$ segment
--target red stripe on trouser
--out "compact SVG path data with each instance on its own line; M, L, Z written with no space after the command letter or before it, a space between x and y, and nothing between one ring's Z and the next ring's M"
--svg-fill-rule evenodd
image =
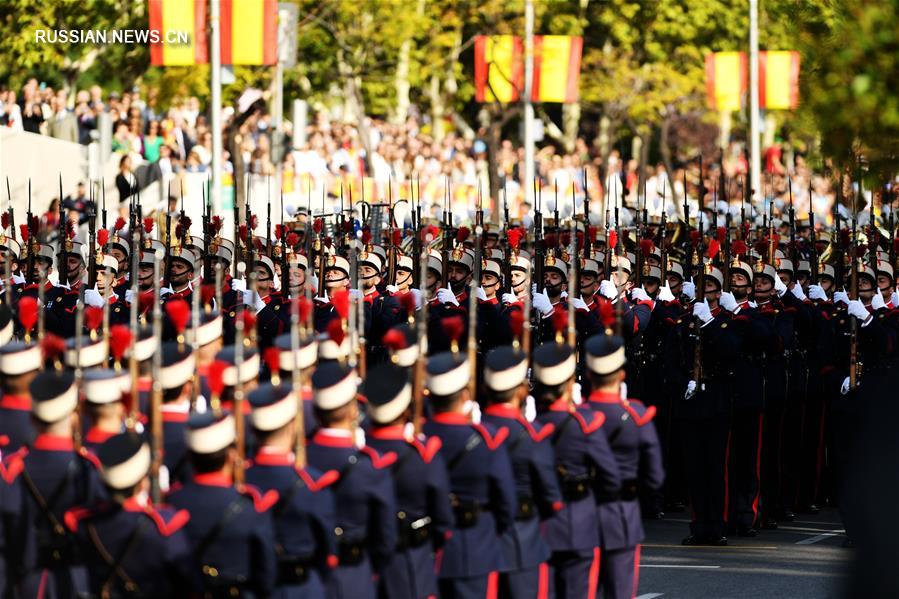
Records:
M757 446L757 458L755 471L756 483L756 494L752 502L753 520L754 524L758 516L758 506L760 494L760 473L763 431L763 422L764 414L760 412L759 419L759 424Z
M593 549L594 553L593 560L589 572L589 582L588 586L587 599L595 599L598 586L600 567L600 548L597 547Z
M497 599L498 595L498 572L495 571L488 574L486 594L486 599Z
M537 599L548 599L549 595L549 566L546 562L539 565L538 572L538 582Z
M641 553L641 545L637 544L635 552L634 563L633 590L632 597L636 597L638 589L639 581L639 569Z
M724 467L724 480L725 488L723 514L723 520L726 524L728 521L729 511L728 507L729 503L729 457L732 441L732 434L729 430L725 454Z

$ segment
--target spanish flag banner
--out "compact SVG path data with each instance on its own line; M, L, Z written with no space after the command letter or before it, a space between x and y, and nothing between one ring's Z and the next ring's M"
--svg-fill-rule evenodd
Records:
M206 0L149 0L149 29L158 32L159 41L150 45L151 65L156 66L184 66L208 63L206 28ZM188 43L177 43L173 41L179 38L178 33L188 33Z
M275 65L278 58L277 48L278 36L277 26L278 22L278 0L221 0L221 63L227 65Z
M748 93L748 60L745 52L718 52L706 56L706 86L707 102L710 109L721 111L735 111L740 109ZM799 103L799 78L800 64L799 53L795 51L759 51L759 106L763 109L795 109Z
M476 100L481 103L497 101L505 103L518 101L524 88L524 43L521 37L507 35L495 36L477 36L475 42L475 66ZM534 36L534 73L532 102L549 102L570 103L578 101L579 74L583 42L581 37L569 36Z

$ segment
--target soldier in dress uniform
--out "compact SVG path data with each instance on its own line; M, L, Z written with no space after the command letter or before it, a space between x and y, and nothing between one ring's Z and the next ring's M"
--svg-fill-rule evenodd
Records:
M278 564L278 575L274 597L307 597L311 599L325 596L331 570L337 563L335 537L335 510L333 486L339 476L336 471L322 472L298 465L295 450L296 445L298 400L289 385L281 383L277 373L273 380L262 384L248 395L252 407L251 422L257 441L257 450L246 473L247 481L263 492L276 491L280 498L272 509Z
M330 300L334 293L340 290L348 290L350 286L350 267L349 262L346 258L336 255L329 255L321 258L326 260L324 288L326 293L325 297L317 296L315 300L314 315L314 329L320 333L326 331L329 323L336 318L340 318Z
M19 595L25 597L49 596L54 597L74 597L87 590L87 574L76 558L74 539L64 524L64 514L73 507L92 504L105 497L98 473L99 463L94 455L83 448L75 448L73 441L77 419L78 391L73 373L53 369L43 371L31 381L32 413L37 435L31 445L5 457L4 466L11 493L15 494L18 507L14 527L7 532L9 546L17 549L9 558L11 579L15 580ZM40 347L32 346L31 354L18 357L36 367L41 361Z
M190 303L193 290L193 281L195 277L197 256L192 249L179 245L175 245L169 248L169 253L166 259L166 273L167 277L166 284L171 293L165 293L161 299L163 303L180 298Z
M426 385L432 416L424 426L425 435L439 437L442 445L440 451L449 473L451 501L455 514L455 525L438 561L440 596L446 599L496 597L500 572L508 570L510 566L504 558L501 537L513 525L518 506L511 464L504 443L510 434L506 427L497 429L489 424L473 424L470 416L474 401L469 392L471 367L465 354L458 351L459 330L450 333L450 351L439 353L430 358L427 365Z
M237 597L270 596L275 586L277 567L271 509L278 499L278 492L270 491L264 494L249 485L235 485L234 476L238 461L234 416L221 410L191 415L188 424L187 442L190 461L194 473L191 480L172 489L167 501L176 508L189 511L190 519L185 528L190 544L190 592L212 597Z
M13 320L8 308L4 305L0 310L0 325L3 325L0 341L6 336L6 341L0 348L0 390L3 394L0 400L0 434L6 438L6 443L3 449L6 454L14 453L24 446L32 444L35 434L31 420L32 402L30 384L37 374L41 366L40 348L36 345L10 340L13 330ZM2 320L8 320L4 326ZM4 312L8 318L2 317ZM37 360L33 359L36 353Z
M123 432L126 409L122 399L123 392L130 389L130 378L127 371L118 371L110 369L94 369L84 372L82 383L88 426L85 430L83 441L84 446L95 454L101 445L114 436Z
M147 500L151 452L146 440L134 431L112 436L98 448L102 481L105 485L108 501L94 505L72 508L65 514L64 521L69 530L75 534L89 575L89 589L93 596L188 597L191 557L190 546L184 528L191 517L187 511L153 506Z
M510 569L500 576L500 596L514 598L527 598L544 599L553 596L549 562L550 550L541 535L542 522L563 508L561 492L555 470L555 456L548 438L551 433L551 426L544 431L539 424L533 425L525 419L522 412L528 391L527 380L528 356L516 346L500 346L490 351L485 358L484 378L486 406L481 420L498 430L502 428L509 430L508 441L504 444L511 460L516 487L517 507L513 525L506 530L502 538L504 554Z
M312 377L313 393L319 429L311 439L307 449L309 464L321 471L337 471L338 479L334 484L338 564L330 580L329 595L339 599L375 597L376 593L372 578L375 573L382 572L388 565L397 544L396 505L389 467L396 461L396 454L389 453L382 456L370 447L358 448L356 439L358 416L356 372L342 361L336 360L318 365Z
M159 382L162 387L162 403L161 408L163 432L163 462L170 487L176 482L187 483L191 478L191 461L188 454L187 433L194 372L195 368L195 357L188 346L169 341L161 345L156 351L161 351L161 368L159 374Z
M389 362L381 364L370 370L364 384L363 392L368 401L367 408L371 428L366 435L369 445L382 455L396 454L396 461L390 466L396 497L396 508L394 523L399 534L396 550L389 564L380 574L381 596L399 599L423 599L439 595L435 571L434 552L442 550L448 531L453 527L453 514L449 499L449 481L445 465L439 453L441 442L439 438L410 435L412 404L412 387L407 368Z
M593 336L585 345L587 370L593 391L587 404L595 411L605 416L604 430L617 463L622 485L616 494L598 498L600 540L602 549L600 576L604 596L611 599L625 599L636 596L640 557L640 542L645 538L637 495L642 486L654 492L661 488L664 478L660 446L652 420L655 414L654 407L646 408L639 400L623 398L622 387L625 377L625 351L623 338L615 336Z
M302 397L298 398L303 408L303 421L306 437L311 437L317 425L315 421L311 377L318 360L318 343L314 335L310 332L301 330L299 334L299 346L295 353L292 348L291 333L286 333L275 339L275 346L279 351L279 375L283 381L290 378L294 369L300 369L300 376L302 383L300 393Z
M605 419L602 414L594 413L586 406L574 406L571 394L576 368L576 357L571 347L563 339L559 330L555 340L540 345L533 352L534 395L541 434L548 435L548 441L555 450L555 467L564 502L563 506L543 526L544 537L552 552L551 562L556 597L568 599L595 597L599 582L600 564L600 528L597 498L618 492L621 484L617 463L602 429Z

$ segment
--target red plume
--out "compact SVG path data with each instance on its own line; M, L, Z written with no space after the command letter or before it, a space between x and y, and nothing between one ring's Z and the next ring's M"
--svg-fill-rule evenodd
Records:
M327 333L332 341L339 346L341 345L345 337L345 332L341 321L337 319L333 319L327 327Z
M546 248L551 249L557 247L558 243L558 239L555 233L548 233L544 235L544 243Z
M569 231L561 233L560 239L562 247L567 248L571 245L571 235Z
M103 309L99 307L90 306L85 308L84 313L84 319L85 325L89 330L94 331L98 329L102 325L103 319Z
M345 289L340 289L342 290L335 291L331 297L331 302L341 320L347 320L349 313L349 292Z
M299 314L299 321L302 323L307 321L312 309L312 304L306 297L301 297L296 300L297 304L296 308Z
M296 246L299 242L299 236L296 232L292 232L287 235L286 242L287 246L292 248Z
M191 315L190 305L183 299L180 298L169 301L165 304L165 309L167 314L178 334L182 334L186 327L188 321Z
M464 243L469 237L471 232L469 228L463 226L458 229L456 235L456 239L459 244Z
M251 330L255 328L257 320L256 315L250 310L245 309L242 313L243 316L244 328L245 331Z
M650 255L652 251L654 244L653 239L649 238L641 239L640 244L641 253L644 257Z
M29 228L27 224L20 224L19 226L21 238L24 244L29 240ZM7 213L3 213L3 216L7 216Z
M370 229L366 226L362 231L361 242L366 245L371 242L372 236Z
M767 248L767 242L764 240L759 240L753 246L755 250L758 254L762 256L766 256Z
M694 247L698 246L700 239L700 232L697 230L690 230L690 241L692 246Z
M260 252L264 251L263 250L264 244L262 238L258 237L254 237L254 245L256 249Z
M10 224L10 216L8 212L3 212L1 217L0 215L0 225L4 229L8 228Z
M899 254L899 237L898 237L893 240L893 243L894 253Z
M421 234L421 240L423 243L427 242L427 238L430 236L432 241L438 238L439 234L439 228L432 224L422 229Z
M841 246L844 250L848 250L851 242L851 233L849 229L842 229L839 233Z
M465 326L464 320L462 316L453 316L442 319L441 324L442 329L447 338L451 341L459 342L460 339Z
M280 369L280 350L276 347L272 346L265 349L263 353L263 358L268 368L270 373L278 373Z
M201 286L201 302L205 305L211 305L215 297L216 291L214 284L205 284Z
M283 239L285 228L282 224L276 224L274 228L274 233L275 239L279 240L279 241Z
M582 231L577 231L576 234L576 247L579 248L583 248L585 244L584 243L584 232Z
M607 299L603 297L598 297L596 301L598 302L600 314L600 319L604 327L608 328L615 324L615 313L613 304Z
M866 244L858 244L856 250L856 255L860 257L866 255L868 251L868 245Z
M726 227L717 227L716 233L716 237L719 244L723 244L727 237L727 231Z
M97 243L99 247L104 247L106 246L110 236L109 230L105 229L101 229L97 231L96 236Z
M742 256L747 253L748 249L744 241L740 240L733 241L731 248L731 253L735 256Z
M123 229L125 227L126 223L125 219L122 217L118 217L115 222L113 228L115 231L119 231Z
M398 229L394 229L392 233L392 245L395 247L399 247L402 239L402 230Z
M68 239L74 239L75 235L76 235L75 226L74 222L68 221L66 224L66 235Z
M392 328L383 335L382 344L390 350L395 351L401 350L407 348L406 337L402 332L402 331L396 328Z
M216 215L211 218L211 224L213 232L213 236L218 234L223 226L223 220L221 216Z
M212 397L219 397L225 388L224 379L223 375L225 371L230 366L227 361L220 360L216 360L209 365L207 372L207 382L209 386Z
M609 231L607 245L608 248L613 248L617 247L618 237L617 230L613 229Z
M511 228L507 233L507 237L509 245L511 248L515 249L519 248L521 239L524 233L521 229L517 228Z
M313 229L316 234L320 234L323 228L324 222L323 224L323 219L319 217L314 220L313 225Z
M523 332L524 320L523 310L512 310L509 314L509 324L513 337L520 338Z
M707 251L707 256L710 260L714 260L720 249L720 245L717 239L712 239L709 244Z
M176 225L175 232L175 236L177 239L181 239L183 237L183 233L184 229L180 223Z
M190 233L189 232L192 224L192 220L189 216L185 215L180 218L179 224L182 228L182 231L186 234Z
M147 235L151 234L155 225L155 220L151 217L145 217L143 221L144 230Z
M109 334L109 344L111 353L116 361L121 362L125 352L130 346L132 341L132 333L128 325L120 324L111 327Z
M46 333L44 337L41 341L41 348L44 361L52 360L66 351L66 343L64 339L52 333Z
M244 242L245 246L247 242L248 228L246 224L240 224L239 227L239 238Z
M552 316L552 322L553 328L557 333L561 333L565 331L568 325L568 315L567 311L558 310L554 312Z
M767 236L765 239L766 244L770 244L773 240L775 247L779 246L780 242L780 235L776 232L771 235Z
M587 227L587 232L588 236L592 242L596 242L598 235L599 230L598 227L592 225Z
M354 226L354 224L353 220L345 220L343 224L343 231L348 234L353 232Z
M250 229L254 231L255 231L258 225L258 217L256 214L252 214L250 218L249 225Z
M415 297L411 292L406 292L399 295L398 298L399 303L402 309L406 312L407 316L413 314L416 307L416 302Z
M20 323L26 331L30 331L36 323L38 318L38 303L37 298L25 296L20 299L18 305L18 315Z

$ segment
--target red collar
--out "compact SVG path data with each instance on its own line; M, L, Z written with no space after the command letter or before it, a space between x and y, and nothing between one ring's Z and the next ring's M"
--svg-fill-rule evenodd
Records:
M138 391L148 392L152 390L152 379L149 377L142 377L138 379Z
M34 450L53 451L74 451L74 442L70 437L41 434L35 438L33 445Z
M118 433L116 432L104 431L95 426L88 430L84 438L85 441L90 443L99 444L103 443Z
M589 401L595 403L616 404L620 403L620 396L614 393L599 391L594 391L589 397Z
M344 447L349 448L354 446L354 440L352 436L340 436L329 433L328 431L320 430L313 437L312 442L319 445L334 447Z
M472 424L468 416L464 414L453 412L445 412L434 414L431 419L436 423L454 425L465 425Z
M479 303L493 305L497 305L499 302L498 298L495 296L491 298L489 298L485 301L483 300Z
M366 294L364 297L364 301L369 304L372 304L375 299L379 297L379 293L376 288L372 293Z
M233 482L232 477L221 472L211 472L213 473L194 474L193 481L197 484L205 486L225 487L229 487L233 486Z
M507 403L500 403L491 405L484 409L484 413L493 416L517 420L520 416L520 410Z
M548 406L549 411L562 412L570 412L571 408L569 402L564 398L560 398Z
M0 401L0 407L12 410L29 411L32 409L32 401L30 396L18 395L4 395Z
M259 448L253 460L254 464L274 466L280 466L293 465L295 462L295 456L292 452L270 447L263 446Z
M267 305L271 302L272 298L271 294L261 298L263 302Z
M397 424L397 425L377 427L372 428L368 435L372 438L383 440L406 440L405 433L405 424Z
M242 412L244 415L248 415L252 412L248 401L244 400L242 406ZM229 400L229 401L222 402L221 407L226 410L233 412L234 402Z

